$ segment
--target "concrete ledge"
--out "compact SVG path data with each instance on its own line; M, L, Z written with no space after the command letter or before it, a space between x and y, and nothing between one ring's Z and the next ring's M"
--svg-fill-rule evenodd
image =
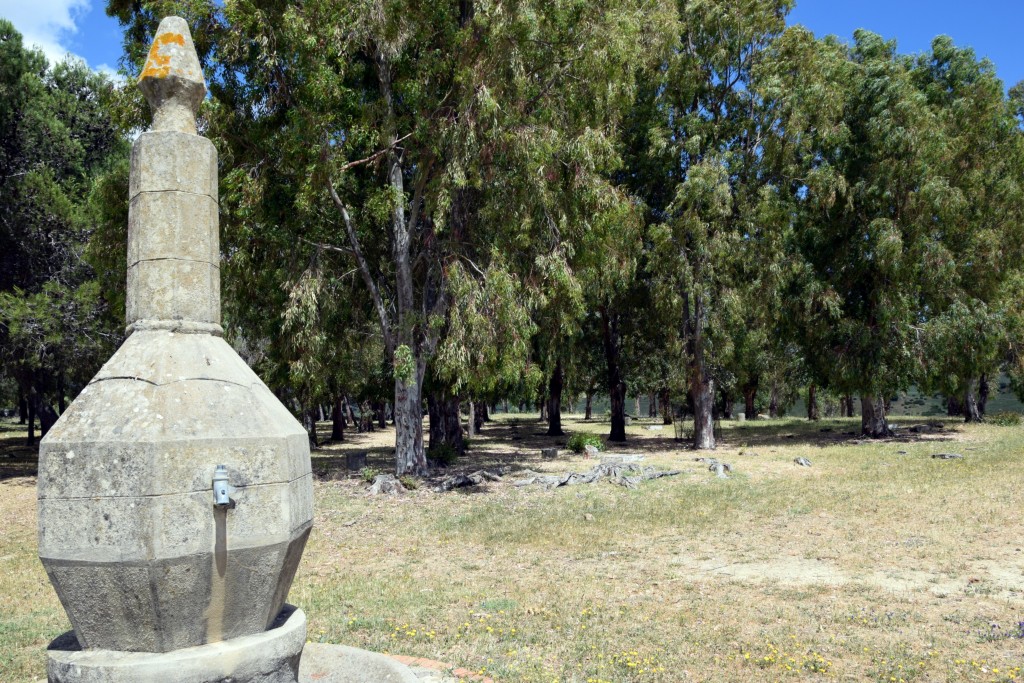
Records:
M303 610L287 605L269 630L261 633L206 645L181 649L165 653L147 653L104 650L81 650L73 631L66 633L52 642L48 649L47 675L49 683L135 683L143 681L161 683L296 683L299 673L299 663L306 637L306 618ZM340 681L359 681L372 679L336 679Z
M300 683L420 683L420 679L405 665L384 655L341 645L308 643L303 652L299 679Z

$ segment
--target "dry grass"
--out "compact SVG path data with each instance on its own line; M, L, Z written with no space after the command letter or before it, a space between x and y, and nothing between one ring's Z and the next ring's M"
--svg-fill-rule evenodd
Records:
M387 466L390 431L352 435L347 443L314 454L314 469L319 475L315 529L290 599L307 610L311 639L439 659L487 673L500 682L865 680L874 681L1007 681L1019 679L1024 639L1024 524L1021 520L1024 428L960 427L940 436L851 445L852 420L809 424L796 420L727 425L724 446L716 456L734 465L734 478L719 481L673 441L671 427L657 433L638 423L630 427L631 442L613 451L645 454L651 464L685 470L683 476L650 482L631 492L605 483L547 491L501 484L439 495L425 486L401 498L367 498L362 481L341 471L345 450L369 450L371 464ZM0 468L0 512L7 525L0 544L0 590L9 603L0 623L0 681L29 680L42 675L45 643L68 626L35 556L34 479L22 470L6 476ZM503 417L475 441L464 469L501 465L513 470L580 471L592 463L579 458L540 461L538 447L554 442L531 417ZM951 449L967 455L963 461L936 461L930 454ZM791 461L799 455L812 459L813 469L799 468ZM567 430L606 431L569 420Z

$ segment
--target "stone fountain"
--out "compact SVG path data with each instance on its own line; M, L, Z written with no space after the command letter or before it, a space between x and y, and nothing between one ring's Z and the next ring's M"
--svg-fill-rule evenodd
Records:
M312 483L308 438L303 428L221 336L217 153L211 142L197 133L195 116L207 90L186 21L170 16L161 22L139 83L153 111L153 129L137 137L131 155L126 340L61 417L41 443L38 492L40 558L74 629L50 645L48 680L62 683L93 681L255 681L296 682L306 626L304 613L285 602L312 525Z

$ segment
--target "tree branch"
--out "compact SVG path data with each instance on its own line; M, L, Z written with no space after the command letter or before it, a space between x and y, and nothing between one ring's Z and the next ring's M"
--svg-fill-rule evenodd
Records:
M420 209L423 203L423 194L426 183L433 165L434 160L432 155L426 166L422 171L417 181L410 207L410 213L407 225L407 232L412 235L418 218Z
M390 320L379 290L370 270L369 265L363 253L346 206L337 193L332 182L328 176L326 183L331 197L342 216L346 231L361 274L364 282L371 294L372 299L380 321L382 333L389 357L394 354L394 346Z
M334 245L312 241L300 236L299 239L303 242L321 249L347 254L352 254L353 250L352 247L339 247Z
M378 151L371 155L365 158L348 162L343 165L339 168L339 172L343 172L357 166L374 161L387 153L400 143L412 136L414 133L409 133L404 136L397 139L387 147Z

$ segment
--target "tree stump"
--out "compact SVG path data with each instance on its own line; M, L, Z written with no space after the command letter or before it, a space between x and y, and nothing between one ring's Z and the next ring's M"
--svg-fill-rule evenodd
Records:
M346 454L346 466L349 471L358 471L364 469L367 464L367 452L358 452L356 453L350 453Z

